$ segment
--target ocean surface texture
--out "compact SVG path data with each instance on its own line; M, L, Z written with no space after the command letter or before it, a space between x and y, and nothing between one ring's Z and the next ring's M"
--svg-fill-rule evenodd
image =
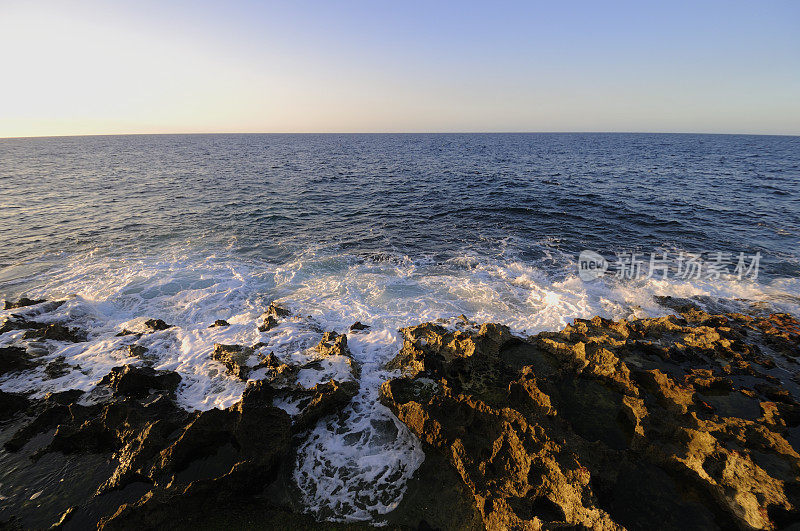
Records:
M90 331L90 341L53 348L49 357L64 356L72 370L52 380L40 369L0 380L0 390L44 392L75 388L91 391L113 366L142 361L129 357L117 332L142 326L144 319L161 318L176 327L142 337L154 367L180 372L179 404L188 409L226 407L238 401L245 385L210 358L214 343L265 344L282 360L307 360L324 331L346 332L356 320L371 326L367 332L349 336L349 348L361 365L360 392L341 419L324 419L305 437L293 475L309 511L336 520L378 519L398 504L408 479L424 459L419 442L377 400L380 384L392 375L383 366L400 350L399 328L439 318L450 320L463 313L472 320L502 322L521 335L560 328L574 318L648 316L669 313L654 296L692 297L712 309L765 308L800 313L800 137L631 134L422 134L418 135L198 135L0 139L0 298L68 298L68 302L42 317L52 322L68 317ZM739 253L760 257L758 278L717 275L617 278L612 274L587 282L578 276L577 255L585 249L607 257L634 252L648 261L651 254L731 253L734 268ZM262 334L252 325L274 299L286 304L298 317ZM305 385L347 376L347 367L330 363L300 376ZM0 335L0 346L14 342L17 331ZM227 319L231 327L208 328L216 319Z

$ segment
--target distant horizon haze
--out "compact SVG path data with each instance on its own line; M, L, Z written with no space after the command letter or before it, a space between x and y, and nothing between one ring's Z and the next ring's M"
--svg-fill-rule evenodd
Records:
M678 1L660 5L623 1L600 4L583 0L564 5L541 2L410 2L399 4L351 1L341 3L234 0L223 5L211 1L187 2L71 0L9 1L0 4L0 45L4 51L4 83L0 84L0 138L132 134L337 133L507 133L626 132L800 135L800 2Z

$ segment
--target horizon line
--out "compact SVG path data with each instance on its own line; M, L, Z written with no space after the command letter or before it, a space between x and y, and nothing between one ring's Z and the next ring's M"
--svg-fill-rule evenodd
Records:
M800 133L757 133L723 132L667 131L274 131L252 132L221 131L223 132L171 132L149 133L136 132L132 133L97 133L52 135L0 136L0 140L31 139L96 137L137 136L202 136L225 135L451 135L455 134L478 135L494 134L501 135L524 134L642 134L665 135L702 135L717 136L721 135L736 136L774 136L799 137Z

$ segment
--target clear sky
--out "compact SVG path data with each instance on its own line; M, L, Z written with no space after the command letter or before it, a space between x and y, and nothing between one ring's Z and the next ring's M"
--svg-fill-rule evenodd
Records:
M205 132L579 131L642 131L800 134L800 1L526 1L513 2L359 1L212 2L198 1L72 1L0 0L0 137L81 134Z

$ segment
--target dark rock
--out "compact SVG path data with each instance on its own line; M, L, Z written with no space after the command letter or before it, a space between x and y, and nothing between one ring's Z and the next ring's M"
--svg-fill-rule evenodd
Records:
M86 332L78 328L71 328L58 323L53 323L40 328L29 330L23 335L23 339L37 339L61 341L74 342L83 342L87 340L87 336Z
M0 347L0 375L16 371L21 371L33 368L35 364L27 353L27 349L17 346L12 346L8 347Z
M141 345L136 344L128 345L128 352L129 356L139 358L144 358L148 352L148 348Z
M267 315L270 315L276 318L283 318L291 316L291 312L289 309L277 302L273 301L268 308Z
M6 300L4 303L4 310L15 309L34 305L46 302L46 299L33 300L26 297L22 297L16 302Z
M25 395L0 391L0 421L4 421L14 417L17 414L26 410L29 406L30 402Z
M266 332L278 326L278 322L276 318L271 315L267 315L264 319L263 323L257 328L261 332Z
M261 332L266 332L278 326L280 319L287 317L291 315L291 311L278 303L273 301L268 308L267 312L265 313L263 323L257 328Z
M220 327L226 327L231 325L227 322L228 321L221 319L217 319L213 324L209 326L209 328Z
M149 367L137 367L129 365L119 367L115 367L101 380L100 384L109 386L118 394L129 397L142 398L148 395L151 390L160 390L174 392L181 381L180 375L171 371L157 371Z
M54 360L48 363L45 367L45 372L50 379L54 379L59 378L67 374L71 371L71 366L66 363L66 358L63 356L59 356Z
M169 329L174 326L166 323L160 319L149 319L144 323L146 327L153 331L161 331Z
M360 384L356 381L337 382L331 379L329 382L318 384L311 389L295 392L295 397L301 394L310 397L310 401L303 405L301 411L295 419L293 427L296 432L301 432L316 425L317 421L321 418L339 411L345 407L358 392Z
M49 325L29 320L21 316L13 315L4 320L0 326L0 334L10 331L19 330L40 329Z
M146 494L137 502L123 504L96 524L103 528L128 527L141 524L144 528L174 526L176 514L186 523L205 528L209 521L224 524L214 515L225 514L236 519L245 508L281 528L307 518L263 496L265 488L276 480L279 473L287 473L293 461L293 437L316 424L321 417L341 411L358 391L357 382L328 382L309 389L280 390L303 402L294 422L285 411L273 405L277 390L266 381L249 382L239 403L223 410L215 409L197 413L185 412L173 402L171 395L180 380L177 374L145 368L128 366L114 368L101 382L115 391L106 402L82 406L78 401L83 392L77 391L50 394L35 402L20 396L0 392L1 411L27 412L34 418L19 429L6 443L8 451L18 451L36 436L52 431L52 440L32 454L35 460L53 451L68 455L95 453L107 456L117 465L97 490L98 495L122 489L117 500L135 484L147 488ZM261 358L262 365L276 369L287 366L270 353ZM81 506L78 514L66 525L86 525L84 519L92 517ZM228 354L239 354L247 348L222 348ZM305 525L314 526L310 518Z
M362 324L361 322L357 321L352 325L350 327L350 331L361 331L369 329L371 327L368 325Z
M253 350L249 347L238 345L215 344L212 356L214 360L222 362L226 367L229 373L243 380L247 380L251 369L246 364L249 357L253 354Z

